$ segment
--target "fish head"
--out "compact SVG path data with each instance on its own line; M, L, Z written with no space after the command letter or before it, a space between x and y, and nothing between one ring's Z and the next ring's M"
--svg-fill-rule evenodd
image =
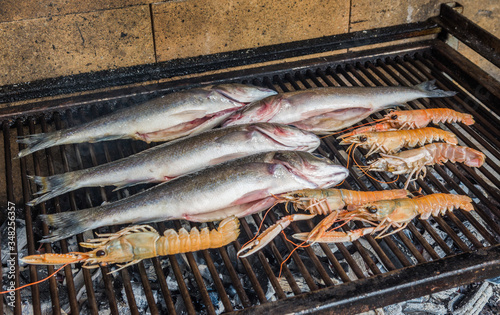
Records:
M234 125L254 123L263 122L270 122L279 111L281 107L282 98L281 95L274 95L265 98L259 101L256 101L240 109L229 117L223 124L223 126L229 126Z
M248 131L257 132L267 139L279 145L283 146L283 150L290 149L311 152L315 150L320 145L320 141L319 137L312 133L295 127L280 124L266 123L256 123L248 126Z
M244 103L249 103L263 99L263 98L277 94L277 92L271 89L250 85L240 84L234 83L236 84L222 84L214 86L213 89L224 96L233 100L237 102Z
M86 253L88 256L84 266L91 267L97 264L118 263L122 263L154 257L156 249L155 245L159 235L154 229L148 226L133 226L110 235L105 235L106 237L95 239L85 242L80 243L81 247L91 248L95 249Z
M300 151L279 151L274 154L273 161L282 165L287 168L290 172L312 184L316 188L326 188L337 184L345 179L349 175L349 171L345 167L335 164L327 158L318 154L314 154Z

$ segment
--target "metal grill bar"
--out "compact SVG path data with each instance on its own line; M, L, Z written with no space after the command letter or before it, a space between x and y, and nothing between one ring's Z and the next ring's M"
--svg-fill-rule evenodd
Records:
M7 195L8 200L14 200L13 183L12 158L11 152L10 135L10 127L8 122L4 121L2 125L3 129L4 142L5 162L6 173ZM17 236L12 239L9 238L7 242L9 246L8 246L10 257L17 257L18 255ZM20 296L20 292L16 290L15 295L15 314L21 314L20 306L21 306ZM14 280L16 288L19 286L19 267L18 260L14 258L14 265L15 270L14 272L15 278Z
M28 238L28 255L35 255L35 246L33 234L33 228L31 207L25 205L24 209L26 216L25 215L26 229L26 233L30 235ZM22 176L21 176L23 195L24 200L29 200L29 192L28 181L26 176L26 160L22 159L20 162L21 172ZM38 286L31 287L33 303L33 313L37 315L41 314L40 295L40 291ZM30 266L30 276L29 278L31 282L36 282L38 279L37 271L35 266ZM23 136L24 134L22 123L20 120L16 120L17 132L18 136Z

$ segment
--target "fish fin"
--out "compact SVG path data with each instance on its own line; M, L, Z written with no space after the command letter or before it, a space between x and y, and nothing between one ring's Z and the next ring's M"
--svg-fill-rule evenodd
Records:
M49 243L61 240L86 231L92 229L91 222L98 221L93 219L92 213L89 213L89 210L81 210L79 211L72 211L66 212L47 215L39 215L39 218L48 225L54 228L51 233L39 241L42 243Z
M42 187L40 191L33 194L38 195L44 194L26 203L29 206L34 206L40 203L48 200L52 198L73 190L78 189L73 184L75 181L71 173L67 173L63 174L54 175L46 177L40 176L29 176L28 178L36 183L37 185Z
M236 159L244 157L248 155L248 153L235 153L231 154L228 154L221 157L216 158L209 161L209 165L216 165L227 161Z
M124 188L132 187L133 186L143 184L147 184L151 183L158 182L158 180L154 178L153 178L142 181L136 182L118 183L115 184L115 188L111 191L114 192L120 190Z
M22 137L18 138L17 143L24 144L28 147L18 152L17 159L28 155L36 151L44 149L53 146L57 145L61 138L60 132L56 131L57 132L35 134Z
M426 97L449 97L453 96L457 94L457 92L451 91L444 91L440 89L437 89L436 85L435 84L436 80L429 80L431 81L426 81L414 86L414 88L427 94Z
M231 205L239 205L251 202L268 197L269 197L270 193L267 189L263 189L259 190L253 191L243 195L242 197L231 203Z

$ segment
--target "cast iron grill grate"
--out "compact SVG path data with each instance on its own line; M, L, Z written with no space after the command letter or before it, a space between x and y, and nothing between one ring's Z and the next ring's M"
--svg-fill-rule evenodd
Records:
M488 156L484 167L475 170L460 164L447 163L429 169L427 177L411 186L411 190L421 190L426 194L439 192L469 195L474 200L475 211L469 213L460 210L427 220L414 220L406 229L379 241L369 236L352 243L313 246L294 251L288 263L283 265L282 278L278 278L280 265L294 248L282 234L262 251L246 259L236 260L235 253L253 235L263 219L261 214L241 220L241 234L238 240L227 247L147 260L111 275L110 268L103 266L96 272L69 266L63 269L64 279L53 277L46 283L16 292L16 312L21 314L21 308L40 315L48 302L54 314L61 313L61 308L68 307L73 315L83 311L96 314L105 309L116 315L128 308L134 315L148 310L151 314L185 312L189 313L202 312L211 314L242 309L305 293L390 273L404 268L442 259L459 253L474 252L500 243L499 181L500 175L499 109L493 102L497 95L476 95L483 87L479 81L474 90L468 81L457 75L456 67L469 62L462 57L447 57L452 49L437 40L408 45L388 47L378 54L358 54L358 58L329 60L291 69L262 68L258 73L236 77L228 75L218 78L219 82L241 82L264 86L283 92L326 86L360 86L413 85L428 80L436 80L437 88L459 92L455 97L442 99L421 99L408 103L409 109L444 107L471 113L476 121L476 125L440 124L440 127L456 134L460 144L480 150ZM54 110L48 109L31 114L23 113L4 117L2 132L7 200L17 203L18 217L25 220L28 253L34 254L41 236L48 234L47 228L35 220L38 214L79 210L126 197L149 187L144 185L113 192L113 188L86 188L62 195L32 208L24 205L38 189L28 179L28 175L50 175L106 163L146 149L148 145L138 141L124 140L92 144L86 143L51 148L20 159L13 159L21 147L15 141L16 137L73 126L175 89L190 87L190 85L152 85L143 90L103 97L99 94L91 95L84 101L74 102L69 98ZM351 175L340 188L360 190L377 190L402 188L406 179L403 175L396 181L385 173L373 174L377 181L362 174L350 165ZM324 139L318 152L345 166L347 162L345 150L332 136ZM16 282L33 282L54 271L54 267L32 266L22 273L16 263ZM80 235L43 247L44 252L82 250L75 244L84 238ZM311 230L318 220L290 225L285 235ZM265 217L264 227L270 225L286 213L283 205L279 205ZM154 225L161 232L168 228L179 228L186 223L175 221ZM354 151L355 160L366 164L362 150ZM83 285L86 297L83 307L80 289ZM363 225L356 222L356 226L343 226L344 231ZM98 231L117 231L119 227L109 227ZM371 116L378 120L384 112ZM18 254L15 245L10 254ZM28 295L32 306L25 304ZM191 86L208 83L200 81Z

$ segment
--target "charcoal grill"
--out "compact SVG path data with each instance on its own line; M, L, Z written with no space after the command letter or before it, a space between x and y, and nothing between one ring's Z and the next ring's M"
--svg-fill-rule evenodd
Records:
M462 144L482 151L488 156L484 167L476 170L462 165L449 163L434 167L425 180L417 180L415 190L420 188L427 194L435 192L466 194L473 198L476 212L457 211L425 221L415 220L404 230L381 240L366 236L364 241L296 250L283 269L283 278L277 278L280 265L293 248L282 235L255 256L237 261L234 254L255 232L255 226L261 223L261 214L242 220L242 231L239 240L224 248L152 259L111 275L107 266L101 267L102 281L93 281L90 270L83 270L84 289L87 295L84 310L96 315L104 308L115 314L126 308L134 315L144 311L137 303L138 294L145 296L150 314L176 313L176 305L183 301L186 313L247 312L308 312L355 313L500 275L500 190L500 158L499 125L500 83L444 42L452 36L463 42L496 66L500 68L500 41L459 14L451 7L443 5L439 16L422 22L291 43L156 64L48 80L0 88L0 101L5 102L22 102L22 105L0 109L7 200L16 204L18 217L26 221L28 254L35 254L40 236L48 234L48 229L35 219L38 214L82 209L118 199L142 190L146 185L116 192L109 188L88 188L69 193L32 208L24 205L38 188L28 181L28 175L49 175L105 163L145 149L147 144L127 140L93 144L68 145L48 149L18 160L13 158L20 149L15 137L71 126L154 97L160 94L207 84L233 82L252 83L285 92L323 86L364 86L413 85L426 80L437 80L437 88L458 91L456 98L409 101L411 109L441 107L472 113L477 123L472 126L446 124L441 126L455 133ZM63 268L64 284L56 276L43 284L24 289L31 292L32 313L41 314L43 301L50 301L53 314L60 314L62 305L68 303L72 315L83 310L78 303L74 267ZM370 190L402 187L406 179L402 176L394 183L384 184L367 177L360 177L355 168L351 168L351 177L341 186L347 189ZM17 260L15 265L16 285L39 280L42 276L54 271L54 267L32 266L21 273ZM318 152L346 166L345 149L331 137L323 140ZM310 230L316 222L293 223L286 235ZM71 239L42 247L47 252L69 250ZM274 223L284 212L283 206L278 206L265 219L266 226ZM180 228L181 222L159 222L157 229ZM21 292L16 291L14 313L22 314ZM381 182L390 182L393 178L383 173L374 176ZM335 50L359 47L354 51L338 54ZM359 161L365 161L359 149L354 156ZM0 314L7 307L3 298L0 302ZM302 56L298 61L272 62ZM18 255L17 248L12 246L10 255ZM384 44L377 48L366 48L372 44ZM150 280L150 268L157 280ZM78 235L75 240L83 242L83 235ZM270 300L272 290L277 300ZM320 57L307 55L321 53Z

